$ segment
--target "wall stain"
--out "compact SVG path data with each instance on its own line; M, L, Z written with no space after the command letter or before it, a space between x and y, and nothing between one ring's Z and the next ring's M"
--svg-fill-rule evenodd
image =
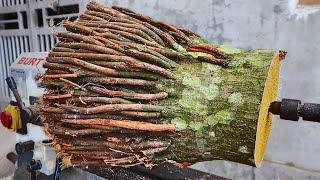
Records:
M135 0L130 0L129 3L129 7L131 7L135 4Z
M218 31L216 30L220 30L223 31L223 29L224 31L223 22L219 23L217 23L217 21L215 17L214 17L212 21L212 23L213 24L209 25L209 28Z
M160 6L159 4L159 0L157 0L154 7L155 10L159 10Z
M230 42L230 40L226 38L220 33L215 39L217 39L217 43L220 44L226 44L226 42Z
M273 9L273 12L277 14L279 14L283 12L283 10L280 5L275 5Z
M267 18L263 13L260 13L260 22L261 26L264 26L264 23Z
M212 0L213 5L221 5L225 4L225 0Z

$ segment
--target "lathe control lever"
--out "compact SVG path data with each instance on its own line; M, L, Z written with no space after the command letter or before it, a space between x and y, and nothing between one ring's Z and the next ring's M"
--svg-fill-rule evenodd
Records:
M34 123L36 120L38 116L37 113L34 108L30 107L25 107L25 106L18 91L17 86L13 77L7 77L6 80L8 86L13 93L14 96L17 102L18 107L19 107L21 119L22 121L22 128L17 130L18 133L23 134L27 134L27 123Z
M7 77L6 80L7 84L9 88L12 92L18 104L18 106L20 109L24 109L24 105L20 96L18 92L17 86L14 79L12 78L14 77Z
M300 100L290 99L283 99L281 102L277 101L271 103L269 109L269 110L272 114L279 115L281 119L296 121L298 121L300 116L304 120L309 121L320 122L320 104L312 103L306 103L302 104Z

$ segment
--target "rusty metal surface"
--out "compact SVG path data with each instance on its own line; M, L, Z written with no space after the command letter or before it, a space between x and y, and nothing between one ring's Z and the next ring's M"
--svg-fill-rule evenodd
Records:
M283 99L281 103L280 112L280 117L281 119L285 119L289 120L298 121L299 117L299 107L301 103L301 101L300 100L288 99Z
M320 104L311 103L307 103L301 104L301 100L289 99L283 99L281 102L277 101L271 103L269 110L272 113L280 116L281 119L297 121L298 121L300 116L304 120L309 121L320 122Z

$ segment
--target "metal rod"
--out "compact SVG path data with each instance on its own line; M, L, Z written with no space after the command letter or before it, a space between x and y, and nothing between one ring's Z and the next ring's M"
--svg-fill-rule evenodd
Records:
M277 101L271 103L269 108L269 112L276 115L280 115L280 118L286 120L298 121L301 116L303 120L316 122L320 122L320 104L312 103L306 103L302 104L300 100L290 99L283 99L281 102Z

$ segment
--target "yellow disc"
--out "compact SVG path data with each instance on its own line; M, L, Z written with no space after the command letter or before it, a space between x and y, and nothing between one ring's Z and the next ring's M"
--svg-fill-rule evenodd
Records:
M272 127L273 119L273 115L268 111L270 106L271 102L276 101L278 96L280 74L281 58L282 60L281 54L277 54L272 61L269 69L268 76L266 81L262 99L260 107L256 138L254 156L255 164L258 168L260 166L263 159L268 142Z

